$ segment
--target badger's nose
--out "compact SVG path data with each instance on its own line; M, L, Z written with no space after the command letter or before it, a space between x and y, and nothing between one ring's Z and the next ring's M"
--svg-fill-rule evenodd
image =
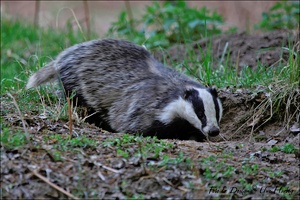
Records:
M220 129L214 126L209 130L209 131L208 135L212 137L214 137L218 135L219 135L220 130L218 130Z

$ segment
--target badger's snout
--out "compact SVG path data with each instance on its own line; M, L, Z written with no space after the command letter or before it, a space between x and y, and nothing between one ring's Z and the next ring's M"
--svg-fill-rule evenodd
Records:
M214 137L218 135L219 135L220 131L219 128L218 128L214 126L211 128L210 129L208 132L208 135L212 137Z

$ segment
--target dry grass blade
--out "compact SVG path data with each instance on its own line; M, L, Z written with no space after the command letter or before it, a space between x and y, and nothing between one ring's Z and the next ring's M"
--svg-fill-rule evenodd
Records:
M142 162L143 173L146 174L148 174L148 170L146 169L144 155L143 157L142 145L140 140L139 138L138 145L141 156Z
M50 186L64 194L70 198L78 200L80 199L74 196L73 195L62 188L51 182L45 177L40 174L35 170L32 170L28 168L34 175L42 180L46 183L50 185Z
M133 25L133 17L132 10L130 4L131 3L127 0L125 0L125 7L126 7L129 19L129 23L132 29L134 28Z
M25 124L26 123L22 114L16 101L14 97L8 92L7 95L11 98L12 98L14 104L17 110L22 122L23 127L25 134L27 140L29 145L32 146L31 144L30 137Z
M71 104L70 99L71 98L67 97L68 108L69 120L69 126L70 134L70 138L71 140L73 135L72 132L73 132L72 129L73 128L72 125L72 108Z
M84 6L85 22L86 22L87 32L87 38L90 39L91 28L90 27L90 14L89 10L88 1L86 0L83 1Z
M35 6L34 19L34 25L37 27L39 24L39 19L40 5L40 0L36 0L35 2Z
M39 96L40 100L42 104L43 110L43 115L46 116L46 108L45 99L43 95L42 96L39 90L40 89L36 89L37 92Z
M269 91L263 100L254 108L250 110L247 117L242 125L233 133L229 137L229 139L232 138L243 129L246 127L251 127L251 133L249 134L250 138L255 132L259 130L270 121L275 118L281 119L283 128L280 132L284 130L288 130L291 123L300 109L300 94L298 90L295 85L282 84L281 82L278 82L271 87L269 87Z
M100 170L97 172L97 174L102 181L106 181L106 179L103 175Z
M82 27L81 27L79 22L73 10L74 9L64 7L62 8L58 11L58 13L56 17L56 27L58 27L58 17L61 11L65 9L66 9L70 10L78 27L78 28L80 31L85 41L87 41L87 40L84 34Z

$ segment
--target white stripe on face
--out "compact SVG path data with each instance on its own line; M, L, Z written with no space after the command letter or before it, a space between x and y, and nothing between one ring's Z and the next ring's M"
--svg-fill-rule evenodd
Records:
M208 134L210 130L214 127L219 128L218 123L219 119L216 119L216 112L215 105L212 94L206 89L205 88L203 89L195 88L199 93L199 97L202 99L204 107L205 113L206 118L207 122L205 127L203 127L203 130L205 134Z
M219 109L219 120L218 118L219 124L222 118L223 112L223 110L221 100L218 98L217 101L218 101Z
M198 129L205 134L202 129L202 124L198 117L197 116L191 103L179 97L179 98L168 105L164 108L162 112L158 117L159 121L160 121L165 124L169 124L170 123L176 118L181 118L186 120L196 128Z
M176 100L167 105L163 110L158 117L158 120L165 124L169 124L176 118L181 118L186 120L192 125L199 130L205 135L208 136L208 134L214 127L219 129L218 122L221 118L222 112L222 108L220 100L218 98L217 101L219 106L220 114L220 119L216 119L216 112L215 103L212 94L205 88L192 88L198 91L199 97L203 102L204 113L206 120L206 125L202 128L203 124L196 114L196 112L202 112L202 109L195 112L195 109L196 105L193 106L193 103L180 97ZM197 104L197 102L194 101L194 104Z

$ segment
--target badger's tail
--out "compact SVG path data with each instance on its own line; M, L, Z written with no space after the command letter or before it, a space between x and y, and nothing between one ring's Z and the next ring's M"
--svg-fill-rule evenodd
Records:
M50 81L51 80L57 77L57 73L54 66L54 61L52 61L44 67L35 73L30 77L26 86L26 89L29 89L40 85Z

